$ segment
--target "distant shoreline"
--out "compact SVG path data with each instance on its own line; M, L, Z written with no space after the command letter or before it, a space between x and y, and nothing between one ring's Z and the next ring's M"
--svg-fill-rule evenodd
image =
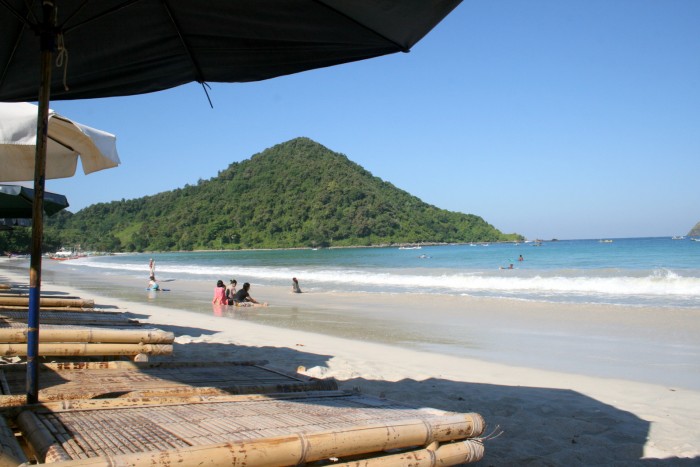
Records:
M211 249L175 250L155 250L112 252L99 252L105 254L142 254L175 253L202 252L225 252L248 251L271 251L302 250L343 249L380 248L391 248L415 246L427 247L430 246L451 246L453 245L464 246L472 244L523 244L560 242L581 241L599 241L604 238L608 240L645 239L661 239L666 238L673 239L672 235L666 236L642 237L609 237L593 238L561 239L553 238L548 240L542 239L515 241L484 241L462 242L436 242L398 243L367 245L362 245L315 247L306 246L302 247L264 248Z
M114 254L151 254L201 252L226 252L249 251L278 251L338 249L384 248L393 248L417 246L423 247L434 246L450 246L454 245L463 246L473 244L526 244L577 241L601 241L601 238L579 239L560 239L554 238L547 240L541 239L517 241L484 241L462 242L430 242L408 243L399 243L368 245L334 246L324 247L308 247L262 248L213 249L173 250L158 250L103 252L96 252L103 255ZM673 236L667 236L641 237L606 237L605 240L646 239L657 239L668 238L672 240ZM42 256L49 257L52 253L46 251ZM4 252L0 257L7 256L9 252ZM9 253L14 256L27 254Z

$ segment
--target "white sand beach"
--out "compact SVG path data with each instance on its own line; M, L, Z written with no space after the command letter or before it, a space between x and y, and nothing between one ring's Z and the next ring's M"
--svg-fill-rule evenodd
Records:
M270 303L268 308L243 309L232 307L215 308L208 314L179 309L158 298L139 302L51 283L50 275L44 278L41 290L59 292L95 300L96 307L132 313L139 320L176 333L174 355L153 360L201 361L268 360L272 365L316 377L336 379L341 389L351 389L412 404L459 412L479 412L488 422L487 434L503 433L494 439L485 439L486 457L477 465L492 466L526 465L539 466L602 465L610 466L645 465L700 465L700 373L688 374L686 385L666 384L664 374L670 367L667 358L643 367L645 382L634 378L592 376L588 368L554 371L527 367L505 343L503 355L485 355L483 360L372 342L355 331L350 339L332 336L319 332L308 332L252 322L245 313L267 313L274 317L278 310L285 310L282 326L297 312L324 310L341 314L353 308L369 316L381 314L398 325L402 314L423 315L427 308L440 311L446 317L455 306L472 310L473 334L491 337L489 326L525 326L562 335L571 344L567 348L584 350L593 334L603 346L615 342L625 342L624 354L646 359L663 345L678 346L684 352L697 352L692 343L700 333L700 310L626 310L620 306L616 313L588 305L559 305L487 300L459 297L422 300L402 295L360 296L325 293L293 294L286 288L251 289L252 296ZM549 356L555 366L568 356L535 340L527 340L533 355ZM28 283L27 275L3 268L0 262L0 282ZM209 297L209 288L177 281L178 290L191 287L190 293ZM585 365L603 367L607 362L598 359ZM694 372L697 367L682 367L674 372ZM387 332L385 328L372 327L365 332ZM427 317L423 326L433 325ZM422 329L412 329L418 336Z

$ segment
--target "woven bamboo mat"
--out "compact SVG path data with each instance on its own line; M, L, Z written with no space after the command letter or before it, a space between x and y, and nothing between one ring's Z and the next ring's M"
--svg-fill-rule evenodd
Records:
M383 399L337 391L326 391L265 396L209 396L189 399L165 398L161 400L145 399L141 401L116 399L90 402L52 403L25 407L18 419L23 435L41 460L60 461L105 457L124 462L118 465L134 465L125 457L132 455L144 462L144 453L152 453L152 459L178 458L182 462L195 452L201 462L207 460L200 448L212 449L210 454L223 451L251 458L225 462L230 465L266 465L256 463L253 458L262 455L267 465L294 464L342 456L349 456L472 438L482 435L484 420L477 414L460 414L430 409L421 409Z
M41 365L39 376L40 387L39 400L45 402L58 400L127 397L141 397L207 394L245 394L337 389L336 383L330 380L319 380L299 374L290 374L265 366L265 362L197 362L188 363L176 362L148 363L116 361L112 362L79 362ZM0 365L0 384L2 391L0 398L0 407L22 405L26 399L26 365L22 364Z

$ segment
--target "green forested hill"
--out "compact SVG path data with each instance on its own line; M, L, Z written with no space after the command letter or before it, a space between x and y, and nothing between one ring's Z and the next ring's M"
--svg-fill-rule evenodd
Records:
M119 251L264 248L369 245L392 243L494 241L521 239L517 234L505 235L477 216L438 209L374 176L341 154L335 153L308 138L298 138L270 148L240 163L234 163L211 180L149 197L92 205L74 214L62 213L47 219L47 236L58 236L64 245L81 245L83 249Z

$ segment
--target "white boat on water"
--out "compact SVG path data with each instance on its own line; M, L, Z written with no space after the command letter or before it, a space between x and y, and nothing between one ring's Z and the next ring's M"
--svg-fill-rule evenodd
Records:
M603 239L599 240L599 243L613 243L613 240L609 239Z
M398 248L400 249L398 250L415 250L423 248L420 246L402 246Z
M672 240L684 240L685 238L685 236L674 236L673 235Z
M49 255L49 259L61 261L80 258L88 256L86 254L81 252L63 249Z

